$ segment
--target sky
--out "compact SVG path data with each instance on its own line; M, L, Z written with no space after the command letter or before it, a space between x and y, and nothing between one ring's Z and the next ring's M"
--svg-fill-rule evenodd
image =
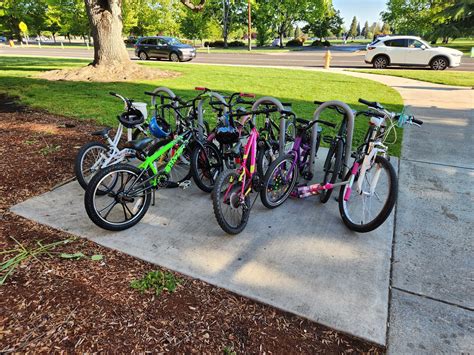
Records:
M385 5L388 0L332 0L335 9L339 10L345 22L345 27L348 29L350 26L353 17L356 16L362 27L364 25L365 21L369 21L369 25L377 21L381 22L380 13L385 9Z

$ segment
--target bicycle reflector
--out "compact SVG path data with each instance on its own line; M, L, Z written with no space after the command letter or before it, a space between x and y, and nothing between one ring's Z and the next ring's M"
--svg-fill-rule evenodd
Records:
M170 125L163 119L162 118L153 116L149 124L149 129L153 136L157 138L163 138L167 137L170 133Z

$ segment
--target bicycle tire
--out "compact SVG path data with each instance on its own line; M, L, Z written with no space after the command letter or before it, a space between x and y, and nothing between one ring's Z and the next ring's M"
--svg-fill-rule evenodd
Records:
M238 180L240 178L235 170L226 170L220 174L217 180L213 191L212 192L213 208L215 216L219 225L226 233L231 234L238 234L244 230L248 222L249 217L250 213L250 197L247 195L244 202L247 208L243 208L243 212L240 221L237 225L233 226L227 221L221 204L221 200L224 196L222 190L227 179L228 181L231 176L235 182L237 182L235 189L237 194L240 190L241 184Z
M293 163L296 158L295 154L286 154L279 157L272 163L268 169L263 182L263 187L260 192L261 201L264 206L270 209L273 209L280 206L287 200L294 188L298 180L298 167L295 165L289 186L289 187L281 197L277 201L273 202L270 199L268 195L268 186L271 180L274 175L275 170L278 169L281 164L286 161L290 162L293 167Z
M327 156L324 165L324 170L325 172L322 184L330 183L333 184L337 181L342 165L343 148L344 149L342 140L338 139L335 145L331 145ZM320 191L320 203L325 203L329 200L332 193L334 189ZM332 171L330 170L332 163L334 157L334 167Z
M379 214L371 221L369 223L363 224L354 223L346 213L346 209L344 207L344 203L345 185L341 186L339 197L339 208L340 214L345 225L350 229L356 232L365 233L374 230L384 223L393 209L397 199L398 191L398 183L395 170L389 161L385 158L381 156L377 156L375 159L375 164L379 163L387 171L390 185L388 198ZM346 181L351 177L351 172L348 172L344 181Z
M85 178L83 168L83 163L87 154L91 152L94 147L103 150L106 154L108 151L108 147L104 144L100 142L89 142L82 146L78 152L75 159L74 168L74 172L78 182L84 190L86 190L89 182L95 174L95 171L89 179Z
M273 146L270 149L267 144L265 144L264 147L258 149L256 159L256 165L259 176L263 178L265 176L269 166L274 162L270 161L271 157L269 153L269 149L273 150L274 155L276 156L275 160L277 159L279 154L278 147ZM268 161L268 164L265 164L265 161Z
M141 179L145 189L144 202L135 217L127 222L121 223L112 223L105 220L96 209L95 200L96 191L99 184L110 174L116 172L130 172L134 175L139 176L142 172L142 170L134 166L127 164L116 164L100 170L92 179L89 184L84 197L84 203L87 214L93 223L102 228L111 231L121 231L130 228L139 222L145 215L149 207L151 200L151 187L149 181L146 181L147 175L143 175ZM103 197L105 195L96 194ZM124 212L126 218L125 208L124 206Z
M193 151L191 162L191 170L193 179L199 189L203 191L208 193L212 192L218 176L223 169L223 163L222 158L219 151L215 145L211 143L207 143L201 146L197 143ZM212 170L213 167L209 167L209 155L212 155L213 159L217 159L218 174L214 178L214 172L208 170ZM204 179L205 175L210 177L208 184ZM200 172L203 171L202 177Z

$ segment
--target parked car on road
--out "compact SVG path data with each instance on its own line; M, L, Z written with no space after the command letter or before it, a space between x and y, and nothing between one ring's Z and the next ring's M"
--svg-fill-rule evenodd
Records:
M163 59L167 59L174 62L189 61L196 57L196 52L195 48L189 45L181 43L178 39L172 37L158 36L153 37L143 37L138 39L134 46L135 48L135 55L142 60L147 60L151 58Z
M407 66L429 66L434 70L444 70L449 67L456 67L461 64L462 52L454 49L443 47L432 47L419 37L411 36L387 36L382 38L379 38L367 46L367 52L365 56L365 62L372 65L376 68L382 69L392 65Z

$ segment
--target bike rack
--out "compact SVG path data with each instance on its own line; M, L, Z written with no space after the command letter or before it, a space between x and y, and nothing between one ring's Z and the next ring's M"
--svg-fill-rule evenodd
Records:
M280 112L285 110L285 108L281 102L277 99L272 97L263 97L259 99L255 101L255 102L252 106L252 111L256 111L260 105L267 104L271 104L277 107L277 108ZM280 121L279 147L279 153L282 154L285 146L285 139L286 123L286 119L282 117L281 116Z
M214 98L221 102L223 105L223 112L226 113L228 112L227 102L223 96L215 92L209 91L207 96L202 98L199 102L197 109L198 126L198 137L201 142L204 138L204 131L203 133L204 122L203 107L206 99L209 98L211 99Z
M346 103L339 101L327 101L320 105L313 115L313 120L318 120L322 111L323 111L330 106L337 106L341 108L345 111L348 120L347 129L345 160L343 163L344 168L343 172L344 176L345 176L349 168L349 159L351 155L352 145L353 132L354 128L354 114L352 110ZM312 129L311 141L312 143L310 156L311 166L311 171L315 174L316 154L316 145L317 139L318 123L315 123Z

